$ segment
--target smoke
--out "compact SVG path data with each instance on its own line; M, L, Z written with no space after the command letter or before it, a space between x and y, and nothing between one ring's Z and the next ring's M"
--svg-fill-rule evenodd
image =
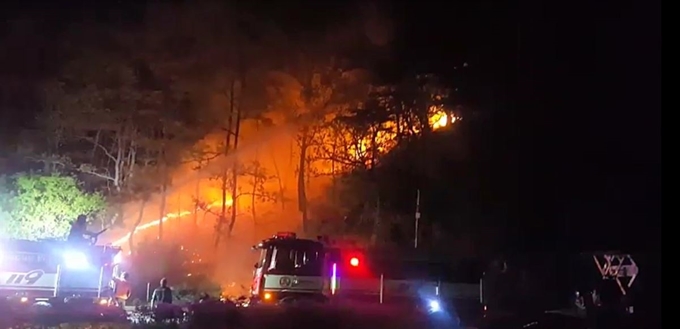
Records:
M384 46L390 43L394 36L393 32L394 30L392 22L386 15L384 9L384 5L378 5L375 3L366 3L361 5L361 12L363 20L365 34L372 43L377 46Z
M271 162L275 161L286 186L293 185L296 170L289 165L297 162L287 158L294 156L295 148L293 138L298 126L290 122L256 130L243 129L243 141L236 152L215 159L199 170L193 170L188 166L178 168L173 176L172 185L167 191L166 204L166 212L163 222L163 239L171 243L180 243L195 251L201 261L211 264L209 276L223 287L225 294L241 294L249 287L252 276L252 268L257 256L249 248L258 241L279 231L288 230L296 230L300 227L297 209L292 202L284 212L279 204L258 205L261 219L256 226L248 210L250 198L240 198L233 203L237 208L236 224L232 236L222 241L217 249L214 244L216 235L214 229L221 207L221 190L214 176L226 167L231 167L235 161L248 162L257 157L272 175L275 171ZM136 245L142 241L157 238L158 232L160 195L154 195L146 204L142 224L138 226L135 236ZM141 203L132 201L125 205L125 228L110 230L102 240L126 248L131 223L135 222L140 211ZM200 182L200 194L198 198L208 203L206 209L195 210L196 186ZM216 143L223 138L223 134L216 133L206 136L205 140ZM248 178L242 176L238 184L242 187L248 184ZM267 188L278 188L278 181L274 185Z

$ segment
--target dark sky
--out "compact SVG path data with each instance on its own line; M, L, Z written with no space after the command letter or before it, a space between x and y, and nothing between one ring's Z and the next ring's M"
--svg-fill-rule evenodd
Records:
M400 59L394 70L431 70L440 72L457 83L468 106L493 112L494 133L489 138L499 141L498 161L508 165L508 175L516 176L518 204L512 216L521 217L550 218L550 222L569 231L571 222L592 222L592 238L605 234L618 235L631 240L660 241L661 196L660 5L659 1L623 0L553 2L534 0L500 1L428 1L394 1L387 11L395 24L391 55ZM289 26L301 29L355 14L353 5L338 1L292 1L253 4ZM83 16L73 2L24 2L4 2L0 10L6 18L22 12L57 23ZM112 5L103 3L84 2L101 9ZM128 8L131 2L118 2L117 8ZM464 73L458 69L465 61L470 65Z
M481 1L432 2L430 1L401 2L394 7L404 62L435 67L459 78L463 96L471 106L493 112L491 139L496 147L496 160L507 168L506 175L516 177L517 207L510 218L533 218L537 237L548 225L557 230L572 231L584 241L577 241L585 246L654 249L660 248L661 198L661 49L660 2L635 0L613 1ZM463 61L471 65L467 72L453 71ZM546 245L555 242L546 236Z
M521 165L534 183L528 188L534 195L532 204L544 204L546 215L565 220L579 219L583 222L600 223L591 227L593 237L619 236L624 240L660 247L661 201L661 59L660 6L658 2L629 1L615 2L596 2L566 3L549 8L528 4L519 10L525 18L522 25L522 48L520 52L515 111L520 131L518 142Z

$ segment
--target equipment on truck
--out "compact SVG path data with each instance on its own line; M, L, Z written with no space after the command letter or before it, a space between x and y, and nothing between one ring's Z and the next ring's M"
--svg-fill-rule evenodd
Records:
M0 297L13 302L32 305L37 302L47 302L51 304L67 302L72 303L96 303L102 305L108 305L112 292L110 286L110 281L119 268L122 256L120 248L106 245L94 245L52 240L31 241L27 240L2 240L0 244ZM91 241L96 242L96 237Z

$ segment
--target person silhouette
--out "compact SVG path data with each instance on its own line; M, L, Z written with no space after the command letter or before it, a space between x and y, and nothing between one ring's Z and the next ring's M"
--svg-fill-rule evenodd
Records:
M160 286L153 291L151 303L152 303L152 307L156 306L160 304L172 304L173 301L172 290L168 285L168 282L166 278L160 279Z
M87 231L87 216L82 214L77 217L76 221L74 221L72 225L68 236L67 241L72 242L90 242L92 236L95 236L91 232Z

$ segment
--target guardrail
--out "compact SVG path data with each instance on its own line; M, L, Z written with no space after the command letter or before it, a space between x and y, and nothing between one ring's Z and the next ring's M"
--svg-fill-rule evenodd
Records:
M399 298L423 296L438 297L450 299L472 300L481 301L481 287L480 283L473 284L461 283L451 283L438 281L418 280L390 280L385 274L381 274L378 278L338 278L338 287L336 293L338 297L352 295L375 296L380 303L384 303L386 298L393 297Z

